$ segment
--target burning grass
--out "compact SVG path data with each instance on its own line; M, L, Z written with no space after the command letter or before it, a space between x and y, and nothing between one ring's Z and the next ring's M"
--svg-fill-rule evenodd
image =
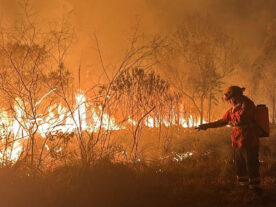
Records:
M275 197L276 187L276 162L275 155L276 151L275 130L272 131L272 137L262 140L260 152L262 183L264 194L261 198L253 198L248 191L238 188L235 184L235 174L233 170L232 153L229 138L229 129L213 130L206 132L194 133L188 130L172 128L167 134L171 136L170 151L162 155L157 152L149 159L148 154L153 154L154 149L158 144L157 130L150 129L143 134L143 142L140 147L144 150L137 162L114 162L108 156L98 160L90 167L85 169L71 163L66 166L59 166L53 170L34 175L30 174L27 170L16 165L10 168L4 166L0 171L0 190L2 197L1 202L3 206L22 206L35 207L39 206L70 207L76 206L80 207L93 206L105 207L110 206L192 206L209 207L234 206L238 207L253 206L275 206L276 202ZM123 133L117 136L123 137Z

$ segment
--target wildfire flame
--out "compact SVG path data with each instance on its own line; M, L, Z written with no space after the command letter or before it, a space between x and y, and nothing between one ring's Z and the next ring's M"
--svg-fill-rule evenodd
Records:
M103 130L118 130L126 128L116 124L116 119L108 114L103 113L101 118L102 107L92 107L89 112L88 109L91 104L87 102L86 96L82 93L77 93L75 96L75 104L73 112L60 104L49 107L47 116L45 117L38 115L36 120L29 119L23 109L21 100L17 99L14 107L16 116L10 117L6 110L0 110L0 132L2 139L2 147L0 151L0 162L5 159L14 162L19 158L23 150L23 141L29 138L28 128L29 130L34 125L34 121L38 123L37 128L33 128L41 137L45 138L48 132L54 134L58 132L67 133L77 132L75 130L82 131L97 132L101 126ZM158 127L162 124L168 127L174 125L178 125L186 128L199 125L199 121L197 123L191 114L188 119L181 116L178 118L178 122L174 117L171 121L165 119L160 122L155 117L149 116L144 120L144 125L150 128ZM128 123L134 126L137 125L136 121L129 118ZM45 148L49 150L48 144ZM41 99L37 105L42 101Z

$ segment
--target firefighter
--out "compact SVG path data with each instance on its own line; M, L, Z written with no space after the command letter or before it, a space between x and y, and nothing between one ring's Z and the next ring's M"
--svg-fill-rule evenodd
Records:
M260 182L259 163L259 141L256 124L256 108L254 102L244 95L243 94L245 89L238 86L231 86L225 91L224 95L224 99L229 102L232 106L225 114L220 120L213 122L205 124L200 125L196 128L199 130L205 130L209 128L213 128L222 127L228 125L232 126L233 128L231 135L232 142L232 146L234 150L234 161L237 175L237 179L240 186L247 186L255 192L261 193L261 190L259 186Z

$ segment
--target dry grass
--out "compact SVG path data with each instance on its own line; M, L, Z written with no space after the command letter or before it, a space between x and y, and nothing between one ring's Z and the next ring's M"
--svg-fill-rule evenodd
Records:
M135 207L148 206L152 207L156 206L160 207L165 206L213 207L232 206L238 207L253 206L271 207L276 205L276 129L272 133L271 138L262 140L260 152L262 179L262 185L264 192L262 197L254 197L249 191L236 186L232 160L232 152L229 139L229 129L223 129L197 133L187 131L175 132L170 132L173 141L169 149L175 153L170 153L166 159L161 160L157 159L143 162L148 158L146 150L149 145L146 141L141 145L145 153L141 155L143 161L131 164L112 163L107 159L99 160L92 168L84 170L74 166L61 167L52 172L30 177L26 171L12 168L1 168L0 173L0 184L1 206L6 207L84 207L92 206L97 207L121 207L128 206ZM177 153L182 153L193 150L194 155L177 162L174 158ZM145 132L145 140L149 134Z

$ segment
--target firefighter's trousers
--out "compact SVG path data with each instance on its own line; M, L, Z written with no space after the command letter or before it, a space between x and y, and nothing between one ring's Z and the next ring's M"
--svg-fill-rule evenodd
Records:
M238 181L241 186L245 186L248 185L250 189L253 189L259 187L260 182L259 163L259 147L241 148L236 147L235 149L234 147L234 157L235 165L237 176Z

